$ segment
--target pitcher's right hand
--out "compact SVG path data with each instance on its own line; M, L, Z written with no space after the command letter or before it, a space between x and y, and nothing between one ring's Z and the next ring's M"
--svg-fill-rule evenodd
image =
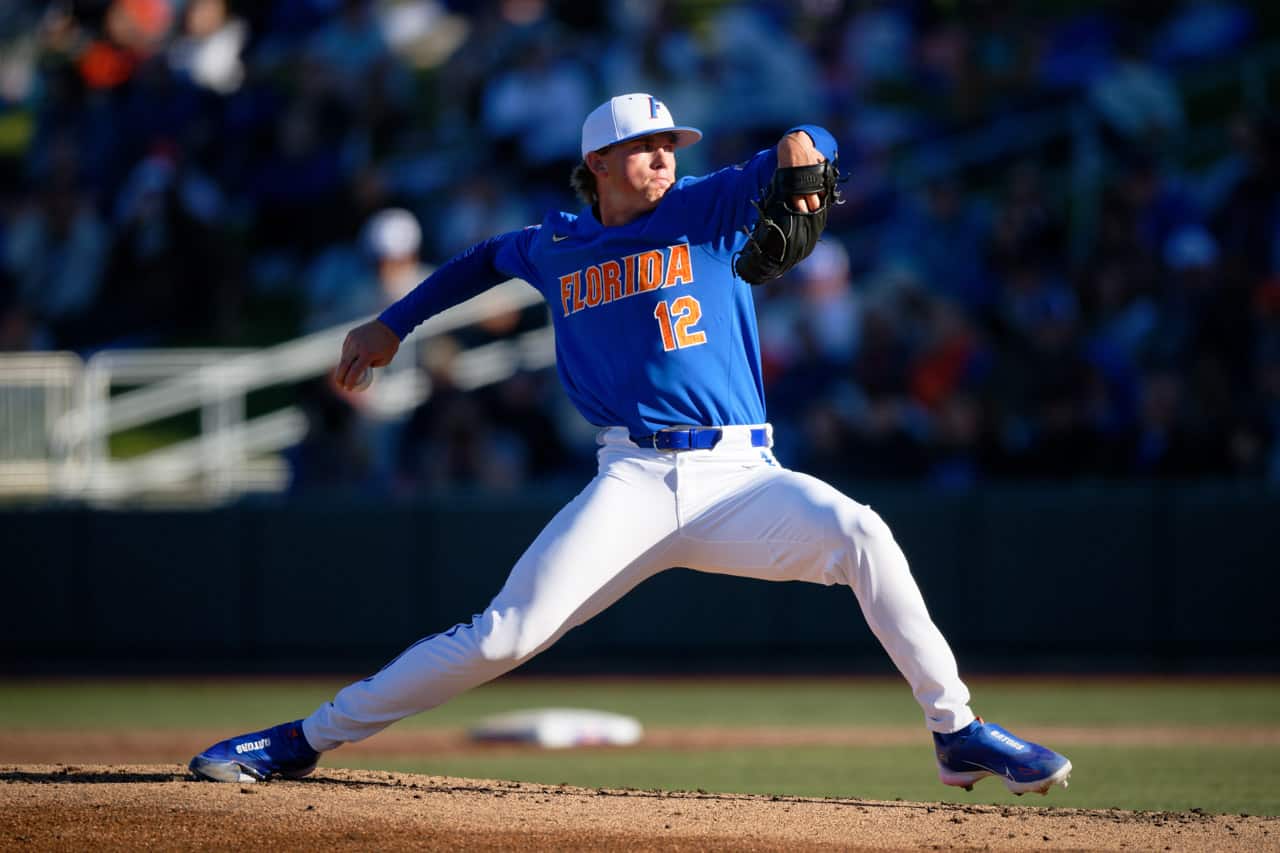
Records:
M399 348L400 340L390 328L379 320L374 319L355 328L347 334L343 344L340 362L334 370L334 378L339 387L349 391L359 390L362 376L372 368L385 366L391 362Z

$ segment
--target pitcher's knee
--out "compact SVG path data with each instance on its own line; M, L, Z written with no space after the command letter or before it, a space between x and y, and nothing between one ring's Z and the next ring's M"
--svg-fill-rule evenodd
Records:
M852 557L850 584L856 586L858 577L865 580L868 575L909 572L906 560L887 523L871 508L850 500L838 510L840 533L849 546L843 552Z
M503 610L488 609L475 623L478 631L478 648L485 661L515 665L535 655L549 639L540 632L536 631L533 622L527 614L516 608L510 608Z
M860 549L874 547L886 542L894 542L892 534L886 522L870 507L851 500L839 508L837 515L842 535L857 545Z

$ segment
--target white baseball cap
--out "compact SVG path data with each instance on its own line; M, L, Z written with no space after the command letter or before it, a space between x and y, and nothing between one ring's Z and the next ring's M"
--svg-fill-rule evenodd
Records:
M582 155L624 141L656 133L669 132L676 134L675 148L684 148L702 139L702 132L695 128L675 125L669 110L662 101L646 93L633 93L613 97L592 111L584 121L582 135Z

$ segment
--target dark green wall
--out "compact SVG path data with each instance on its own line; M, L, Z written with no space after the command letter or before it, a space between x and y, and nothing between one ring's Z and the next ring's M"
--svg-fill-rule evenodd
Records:
M555 493L400 504L371 502L249 503L207 512L96 511L79 508L0 511L4 607L0 627L0 669L11 672L125 670L331 671L372 668L418 637L466 620L486 606L522 549L571 494ZM955 646L966 669L1274 669L1280 666L1280 493L1246 487L1121 486L993 488L967 495L936 495L898 486L849 491L881 511L905 549L936 620ZM846 589L740 580L679 570L654 578L530 665L543 671L660 670L885 671L888 666Z

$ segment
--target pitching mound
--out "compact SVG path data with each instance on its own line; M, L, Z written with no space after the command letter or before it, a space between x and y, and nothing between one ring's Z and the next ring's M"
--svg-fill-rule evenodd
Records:
M83 850L274 848L328 850L514 849L533 850L759 850L798 849L887 850L969 849L1016 850L1264 850L1280 848L1280 819L1183 813L1099 811L1045 807L958 806L939 804L682 792L595 789L323 768L304 781L238 785L195 782L178 765L122 766L25 765L0 767L0 849Z

